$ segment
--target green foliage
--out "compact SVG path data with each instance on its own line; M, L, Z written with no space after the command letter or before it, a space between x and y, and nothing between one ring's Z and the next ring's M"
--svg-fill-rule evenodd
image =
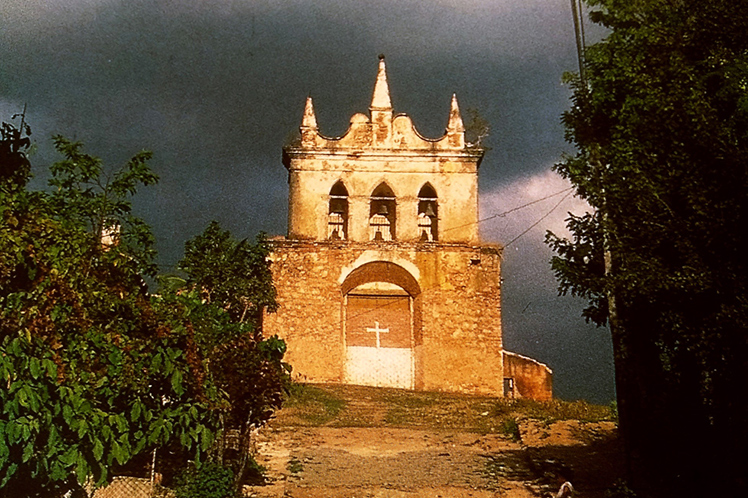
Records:
M742 474L748 462L743 449L748 442L748 432L741 421L748 418L748 402L734 393L734 380L748 377L748 310L746 236L748 213L748 10L743 2L728 1L588 0L592 19L610 30L607 38L585 50L585 81L576 76L566 76L573 90L572 107L562 116L568 138L579 150L555 167L595 209L594 214L569 219L572 240L564 240L549 234L548 241L558 255L551 262L562 292L584 297L590 302L583 316L599 325L610 321L613 337L621 427L634 468L632 484L637 490L652 487L652 494L718 494L711 485L716 481L725 495L747 493ZM717 456L699 466L688 456L697 453ZM695 483L685 483L684 476L694 476Z
M208 461L196 468L190 468L182 473L177 480L177 485L175 489L175 494L177 498L230 498L234 496L234 476L232 470L218 463Z
M228 404L224 412L225 429L239 430L241 446L237 452L229 451L223 454L223 461L233 466L236 489L251 472L253 461L249 455L247 446L252 428L262 426L282 404L284 391L290 380L290 366L282 361L287 347L285 342L277 337L263 338L261 328L263 311L274 311L277 306L268 257L270 248L261 234L254 245L245 240L238 241L227 231L222 230L217 222L212 222L204 232L185 244L185 255L178 267L188 274L180 289L178 281L172 279L164 289L167 302L184 300L188 295L195 305L187 313L198 347L210 368L210 375L216 386L226 395Z
M83 151L83 144L55 136L54 142L63 159L51 166L50 192L29 192L22 148L29 146L9 125L4 125L0 150L14 153L1 155L3 171L14 172L0 179L0 380L5 386L0 392L0 496L55 496L79 488L89 481L102 486L112 477L110 470L160 447L182 459L200 460L212 447L223 421L241 427L246 437L250 428L263 424L282 403L282 392L291 368L282 362L286 344L276 337L262 339L260 327L263 308L275 308L267 244L259 237L257 243L238 242L214 223L204 235L189 243L183 265L189 280L164 279L160 296L149 296L142 275L155 275L153 239L149 226L132 214L131 198L139 187L154 184L158 179L146 164L152 154L142 151L107 178L101 160ZM243 476L251 464L245 451L238 458L237 475Z
M275 290L272 284L272 278L267 260L270 250L263 234L258 235L256 243L252 244L246 240L236 241L229 231L225 231L213 220L204 232L185 244L185 254L179 265L179 269L187 273L189 282L197 286L207 301L220 303L236 321L244 322L249 319L257 320L263 309L274 311L276 307L275 298Z
M3 122L0 126L0 181L13 185L24 185L28 179L30 172L30 163L26 156L26 152L31 148L31 142L29 138L31 131L30 127L24 123L23 118L18 129L10 123ZM13 116L15 119L18 115Z
M63 226L85 231L90 241L88 245L94 248L102 243L101 236L111 232L119 249L118 253L127 255L138 274L155 275L156 267L152 262L155 255L152 232L145 222L132 214L131 196L135 194L139 186L147 186L157 183L158 177L150 169L146 162L153 156L150 151L141 151L131 158L122 169L115 172L111 178L104 179L101 159L85 153L81 142L73 142L61 136L54 136L56 150L65 157L51 166L52 177L49 183L54 189L49 198L50 207Z
M101 180L101 161L82 152L82 145L57 137L54 143L64 159L52 167L52 192L31 192L15 177L0 182L0 375L5 389L0 390L0 496L52 496L80 487L90 479L99 486L112 477L107 470L153 448L177 441L197 459L211 446L219 421L215 410L224 400L205 375L191 329L174 319L174 312L164 313L146 293L142 273L153 273L151 234L147 226L132 215L129 199L139 185L152 184L156 178L145 163L150 154L140 153L108 182ZM102 246L102 232L107 224L119 225L120 242Z
M490 130L490 124L480 113L476 108L468 108L466 111L467 120L465 126L465 139L468 144L473 147L480 147L484 149L489 150L482 142L489 136Z
M616 400L612 400L610 404L610 408L611 418L615 421L617 422L619 417L618 410L618 404Z
M283 389L289 378L290 367L282 361L287 346L279 337L262 338L261 321L263 310L273 311L277 307L268 258L270 249L261 234L254 245L244 240L238 241L227 231L222 230L218 222L211 222L204 232L185 244L185 255L178 267L188 274L184 287L189 295L203 298L198 305L202 314L198 317L191 310L191 320L200 348L210 363L221 366L211 372L219 388L227 393L230 404L228 423L231 427L243 428L263 425L274 411L282 405ZM172 299L182 300L185 290L179 290Z
M584 422L595 422L611 420L611 413L609 407L590 404L584 400L570 401L555 399L544 401L538 401L527 399L519 399L508 401L500 401L492 411L494 416L511 413L521 413L528 418L543 420L548 423L560 420L578 420Z

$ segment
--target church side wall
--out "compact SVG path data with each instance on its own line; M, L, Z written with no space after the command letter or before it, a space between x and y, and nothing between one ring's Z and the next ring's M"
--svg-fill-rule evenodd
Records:
M340 264L334 251L318 251L315 243L284 248L278 245L271 256L271 266L279 310L275 313L266 313L263 324L263 330L266 336L278 335L287 342L288 348L285 360L293 366L293 376L299 380L325 383L342 381L344 354L340 324L342 320L341 294L334 273Z
M403 267L416 278L421 291L414 301L417 309L414 315L417 330L415 340L415 389L488 394L499 396L503 394L503 363L500 314L500 260L497 248L460 245L351 243L329 242L275 241L271 267L278 294L279 311L265 316L264 327L265 335L277 334L288 343L287 361L293 366L295 377L312 382L343 382L345 368L345 348L343 340L343 297L340 286L346 275L368 261L389 261Z

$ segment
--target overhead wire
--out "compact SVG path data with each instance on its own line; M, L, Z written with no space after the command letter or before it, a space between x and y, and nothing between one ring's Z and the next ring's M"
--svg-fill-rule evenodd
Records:
M545 219L563 203L563 201L571 195L571 189L567 189L569 190L553 207L544 215L534 223L513 239L506 243L504 247L508 247L519 239L527 233Z
M556 196L565 193L569 193L574 187L570 187L535 200L500 213L483 218L475 222L471 222L466 224L460 225L442 230L445 232L478 224L495 218L502 217L530 206Z

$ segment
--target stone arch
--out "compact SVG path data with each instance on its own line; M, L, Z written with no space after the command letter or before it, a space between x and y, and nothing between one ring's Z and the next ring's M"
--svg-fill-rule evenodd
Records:
M420 198L429 198L436 199L437 195L435 190L433 186L428 182L426 182L419 191L418 196Z
M341 285L343 308L342 332L346 354L344 375L347 382L355 384L413 389L422 388L421 347L422 343L421 320L421 288L414 276L400 265L387 261L373 261L364 264L350 272Z
M342 295L346 295L352 290L362 284L373 282L385 282L397 285L407 292L413 298L419 297L421 291L420 286L411 273L401 266L388 261L375 261L364 264L353 270L345 279L341 286Z

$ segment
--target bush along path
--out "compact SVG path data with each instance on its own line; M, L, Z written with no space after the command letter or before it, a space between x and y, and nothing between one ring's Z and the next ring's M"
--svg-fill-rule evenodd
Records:
M536 402L439 393L419 393L399 390L348 386L296 385L278 416L255 436L255 459L265 470L265 483L244 487L245 495L260 498L291 497L295 498L340 497L404 498L529 497L555 495L561 475L574 483L576 497L604 497L623 475L623 461L611 409L580 402Z

